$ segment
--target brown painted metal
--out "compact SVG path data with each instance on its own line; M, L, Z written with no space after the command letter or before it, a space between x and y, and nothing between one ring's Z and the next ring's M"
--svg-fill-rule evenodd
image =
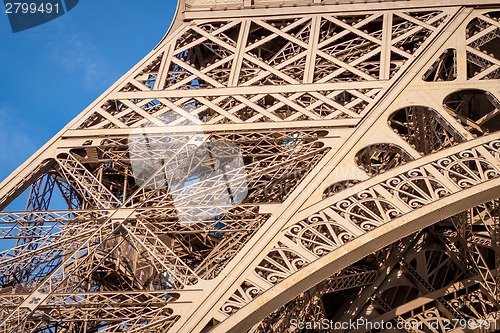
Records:
M500 3L493 1L401 1L383 2L235 0L181 0L170 31L151 52L2 183L0 189L0 241L15 245L0 254L0 332L294 332L300 325L329 323L391 322L393 332L495 331L499 315L500 145ZM30 192L25 212L8 212L5 207L25 191ZM345 326L327 326L326 332L368 332L366 325ZM66 210L52 210L51 197L60 195L67 203Z

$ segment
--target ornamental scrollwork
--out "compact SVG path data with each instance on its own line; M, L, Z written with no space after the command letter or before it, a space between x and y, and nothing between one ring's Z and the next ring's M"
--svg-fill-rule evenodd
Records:
M438 309L434 307L423 312L413 317L406 320L406 325L411 328L413 332L423 333L426 332L444 333L448 331L444 328L448 326L444 323L449 323L449 319L440 313Z
M297 271L310 262L296 251L283 246L279 246L270 251L267 255L255 269L256 273L264 279L274 284L279 282Z
M500 161L500 140L494 140L490 142L484 145L484 146L496 159Z
M434 162L433 165L435 167L450 180L456 184L461 188L467 188L497 177L500 176L499 170L491 163L478 153L477 149L469 149L440 159Z
M324 220L322 216L317 215L313 215L306 220L294 225L288 229L286 236L303 248L309 251L313 254L319 257L328 253L348 242L356 237L354 233L339 223L334 221Z
M405 173L389 179L381 185L398 199L414 209L430 203L440 198L452 194L446 186L426 172L424 168L417 168L409 171Z
M345 219L350 222L360 227L362 230L369 231L389 221L402 214L402 212L392 204L389 200L377 195L373 189L368 189L359 192L356 194L338 202L332 206L332 209Z
M339 193L324 199L328 203L322 209L283 229L281 241L269 252L255 269L256 274L271 284L277 284L314 260L332 252L358 237L407 213L433 203L462 189L484 183L486 181L500 176L500 171L492 161L493 157L500 161L500 140L495 140L464 150L458 150L443 157L444 152L439 152L436 158L412 167L408 166L403 172L376 176L379 180L375 178L366 181L367 186L362 190L355 192L347 188L343 197ZM426 325L443 320L439 312L431 310L408 319L403 319L409 324L416 320ZM482 145L488 152L481 150ZM489 151L492 156L486 156ZM450 182L459 186L453 186Z
M220 312L221 312L227 315L230 315L238 310L248 303L264 291L261 288L248 281L244 281L237 289L224 305L220 308Z

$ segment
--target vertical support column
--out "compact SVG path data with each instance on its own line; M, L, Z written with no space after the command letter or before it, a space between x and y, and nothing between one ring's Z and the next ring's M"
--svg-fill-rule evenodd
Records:
M30 192L26 206L26 211L44 211L49 209L49 206L55 186L55 178L49 174L46 174L38 179L32 186ZM27 219L25 226L27 231L23 231L21 235L22 238L18 239L17 245L25 244L28 243L28 249L33 250L37 247L37 243L30 238L38 233L38 228L32 228L43 225L43 221L35 221L31 215Z
M493 199L493 212L492 216L493 220L493 240L492 238L495 254L495 272L496 274L495 278L496 288L496 292L494 296L496 301L496 302L500 304L500 276L499 271L500 273L500 198ZM498 321L500 318L500 312L496 312Z
M32 186L26 207L26 211L31 211L48 210L49 204L52 196L52 192L54 188L55 182L54 178L50 174L46 174L38 179Z
M379 75L381 80L388 80L390 77L391 52L392 30L392 24L393 18L392 13L384 13L383 17L382 40L382 46L380 58L380 71Z
M159 68L156 80L154 87L154 90L162 90L165 88L166 82L166 78L169 70L170 62L175 44L171 43L165 48L162 58L162 61Z
M166 83L167 76L170 69L171 60L174 54L177 39L185 33L188 29L188 27L183 28L178 30L177 33L173 35L170 41L164 49L164 51L162 59L153 90L164 90L167 84Z
M238 38L236 53L232 63L230 77L229 75L228 87L232 87L237 86L239 79L244 53L245 55L245 49L247 44L248 36L250 30L251 20L243 20L241 23L240 30Z
M457 47L455 48L456 52L456 76L458 82L465 82L467 79L467 52L465 47L460 47L460 45L463 45L467 39L466 36L466 30L464 26L464 29L457 30L454 37L456 41Z
M471 237L472 231L472 220L471 209L466 210L466 211L459 214L460 217L458 223L458 232L461 242L462 259L463 257L465 261L464 264L468 265L467 260L468 262L470 257L469 253L471 245L467 240Z
M321 16L316 16L312 18L310 32L308 48L306 59L306 64L304 72L304 76L303 83L313 83L314 78L315 64L318 44L319 38L319 33L321 26Z

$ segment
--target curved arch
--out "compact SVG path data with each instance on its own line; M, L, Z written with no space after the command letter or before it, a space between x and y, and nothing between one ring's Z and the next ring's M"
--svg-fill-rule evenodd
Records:
M500 130L500 102L493 94L487 91L479 89L466 89L459 90L449 94L444 98L443 103L445 109L454 114L463 125L471 132L477 135L482 135Z
M441 54L422 77L423 81L430 82L451 81L456 80L457 76L457 62L456 55L457 51L453 48L448 48Z
M3 211L17 196L28 188L47 170L55 166L57 162L54 158L49 158L42 156L36 156L36 163L27 163L22 165L19 171L22 172L21 176L14 176L14 174L7 177L0 185L0 207L0 211ZM13 184L13 190L7 191L9 183Z
M390 127L404 140L414 147L420 153L426 155L446 148L463 141L461 135L432 108L424 106L417 105L415 106L408 106L394 111L389 117L388 122Z
M435 162L450 159L468 158L466 152L481 151L483 155L477 160L490 160L497 173L488 172L488 180L483 178L467 186L461 186L456 182L453 188L449 186L447 194L432 197L424 204L413 207L409 205L404 206L395 202L397 207L389 209L397 211L388 220L338 246L329 252L310 260L308 264L265 291L216 327L212 332L238 332L253 325L257 320L273 311L280 305L285 303L298 293L305 291L336 272L365 257L367 253L371 253L391 244L397 240L464 210L497 197L500 190L500 164L495 154L500 148L499 134L467 142L447 150L412 162L405 166L366 181L364 189L359 185L331 197L303 211L299 218L316 214L324 219L331 218L344 227L354 226L339 213L336 204L345 201L350 201L352 206L360 204L356 196L366 197L367 193L375 196L383 185L398 177L411 178L412 171L435 167L439 169ZM296 239L288 233L289 228L282 233L282 237L296 243ZM434 170L438 174L442 176L439 170ZM385 195L393 195L393 191ZM377 195L383 200L383 195Z
M357 165L369 175L373 176L394 168L411 160L412 158L403 148L391 143L376 143L365 147L358 151L355 156L355 161Z
M348 180L344 180L336 182L330 185L323 191L323 196L322 194L323 199L338 193L347 188L351 187L356 184L360 182L360 180L354 179L350 179Z
M221 332L238 333L255 324L266 315L272 312L279 306L290 300L293 296L310 288L341 269L373 252L421 229L431 225L444 218L452 215L457 211L470 208L475 205L480 204L497 196L500 189L500 178L495 178L480 186L475 186L434 202L424 208L418 209L393 220L379 227L371 232L367 233L335 250L327 255L316 260L269 289L260 295L247 305L214 328L211 332L216 333Z
M185 4L186 0L177 0L177 4L175 12L172 20L170 25L165 34L162 38L154 48L156 49L162 44L165 39L169 37L177 27L181 25L185 15L184 16L184 12L181 7L185 7Z

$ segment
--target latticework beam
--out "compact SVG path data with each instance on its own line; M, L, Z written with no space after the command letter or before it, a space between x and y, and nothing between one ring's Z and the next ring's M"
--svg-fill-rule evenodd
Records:
M0 332L295 332L299 323L387 322L399 327L394 332L459 332L472 328L494 333L499 315L500 222L499 217L500 178L500 4L490 0L478 2L446 1L438 4L425 1L359 2L346 3L321 0L292 2L181 0L172 29L150 53L0 185L0 241L8 245L0 255ZM25 212L9 212L4 208L29 188ZM328 328L336 332L369 332L369 327ZM64 210L53 210L53 197L59 195L68 204Z

